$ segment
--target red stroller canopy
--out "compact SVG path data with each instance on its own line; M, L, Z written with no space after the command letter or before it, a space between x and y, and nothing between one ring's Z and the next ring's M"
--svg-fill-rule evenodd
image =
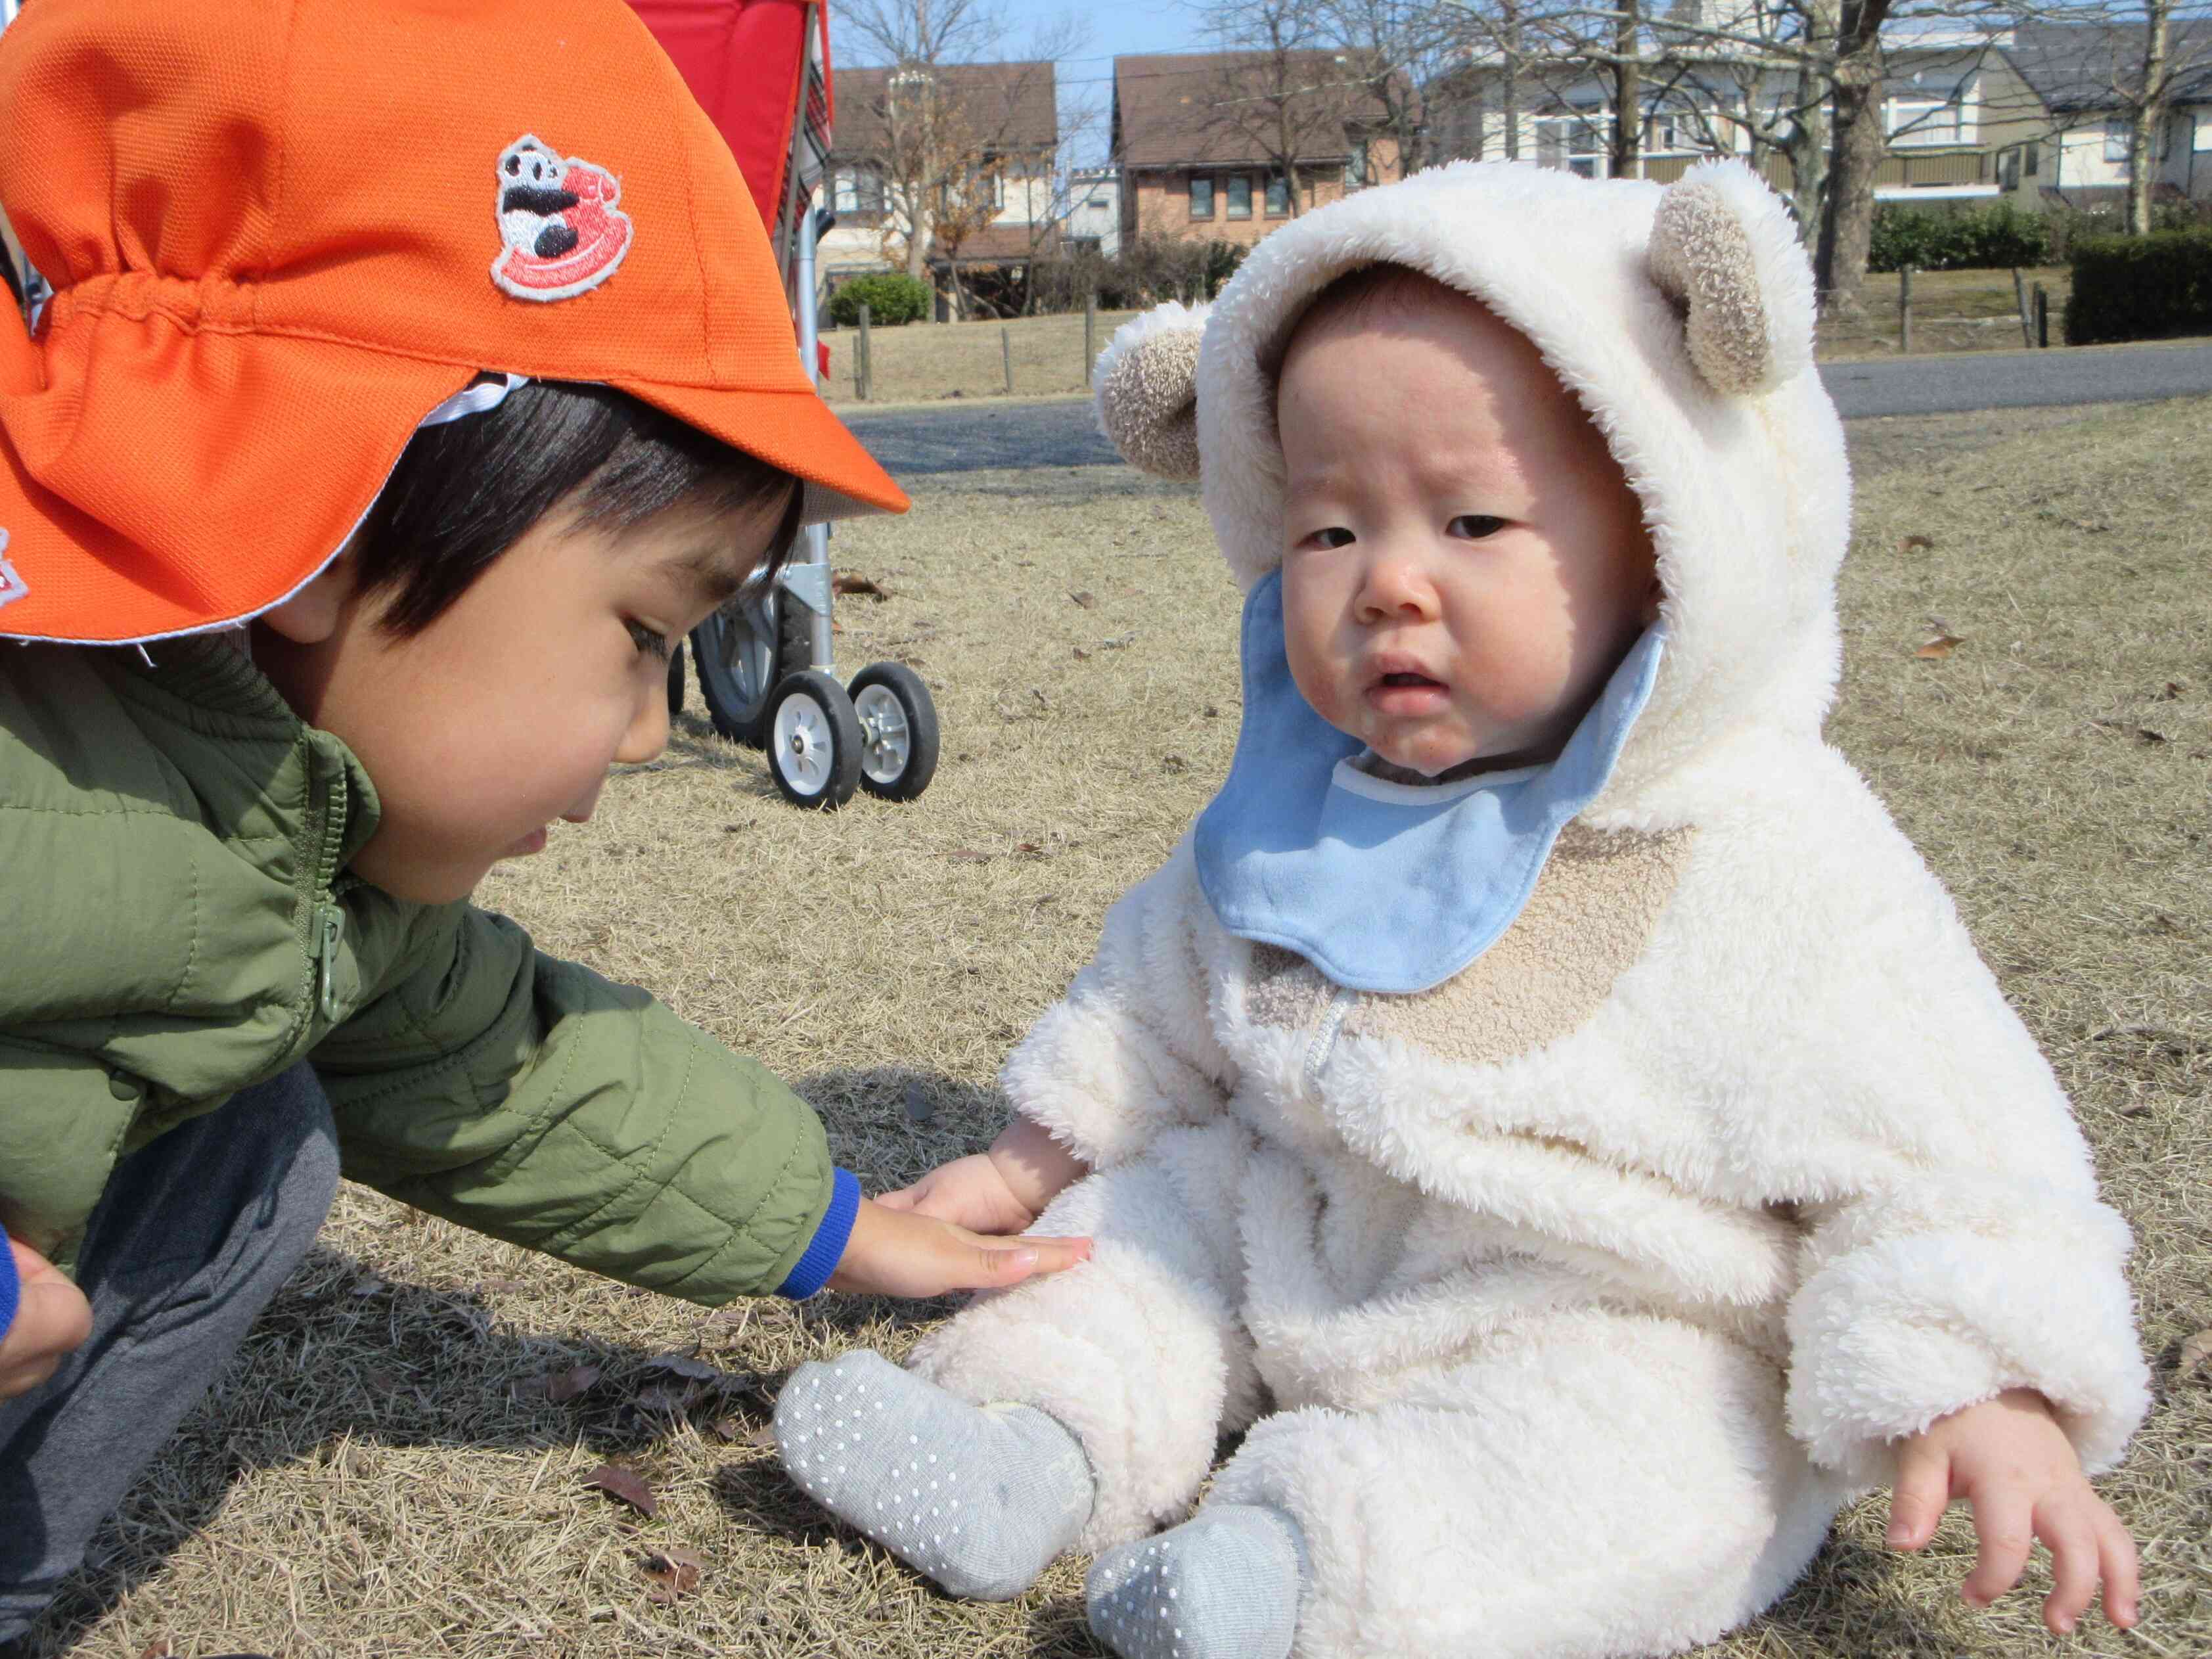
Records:
M832 112L826 23L819 0L630 0L631 4L677 66L699 103L727 142L774 240L779 260L788 270L796 205L810 198L828 153Z

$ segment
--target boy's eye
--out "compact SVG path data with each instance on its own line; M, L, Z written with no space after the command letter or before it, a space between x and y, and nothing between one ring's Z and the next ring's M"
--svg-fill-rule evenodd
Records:
M670 641L665 635L635 620L629 620L626 625L633 643L640 653L665 662L668 659L671 650Z
M1494 535L1505 527L1506 520L1494 515L1468 514L1454 517L1447 526L1448 533L1459 538L1469 539L1484 539Z

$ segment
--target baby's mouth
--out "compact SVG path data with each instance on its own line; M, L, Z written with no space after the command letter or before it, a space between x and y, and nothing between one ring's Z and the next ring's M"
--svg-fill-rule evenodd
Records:
M1424 674L1408 672L1399 672L1384 674L1378 684L1386 688L1421 688L1439 686L1441 683Z

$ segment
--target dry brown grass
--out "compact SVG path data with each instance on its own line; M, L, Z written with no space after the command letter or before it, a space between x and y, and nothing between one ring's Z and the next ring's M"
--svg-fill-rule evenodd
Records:
M493 1244L349 1188L315 1259L283 1295L218 1398L196 1413L43 1632L44 1652L131 1658L165 1637L182 1653L389 1656L1087 1656L1075 1562L1005 1607L951 1602L805 1503L750 1439L791 1366L863 1341L899 1350L944 1309L832 1297L708 1315ZM2212 1225L2203 1097L2212 1058L2203 956L2212 929L2205 815L2212 754L2212 593L2203 578L2212 480L2202 461L2210 404L1862 423L1863 526L1845 588L1851 661L1835 730L1925 849L2077 1100L2110 1194L2138 1228L2137 1285L2159 1404L2108 1490L2144 1545L2147 1625L2131 1639L2094 1622L2069 1644L2040 1635L2029 1593L1976 1617L1956 1601L1970 1534L1954 1516L1927 1559L1898 1561L1881 1550L1879 1499L1849 1512L1808 1581L1771 1616L1710 1651L1726 1659L2212 1652L2212 1381L2176 1377L2179 1340L2212 1322ZM939 685L945 768L921 803L805 817L775 799L760 763L686 722L665 761L617 779L596 821L489 886L551 947L655 988L695 1019L788 1075L823 1109L838 1155L878 1188L978 1144L997 1126L996 1063L1085 957L1103 907L1159 859L1226 764L1236 721L1232 599L1190 495L1100 469L923 482L911 520L847 531L834 552L894 591L889 601L840 600L844 665L901 654ZM687 1414L638 1400L652 1355L697 1348L724 1376ZM701 1592L669 1608L647 1600L641 1550L686 1545L707 1562ZM640 1522L580 1483L606 1457L633 1463L659 1488L659 1517ZM606 1375L571 1404L514 1399L512 1382L588 1359ZM1935 617L1964 641L1947 661L1915 659ZM916 1085L936 1115L916 1127L903 1105Z
M1086 388L1083 318L1079 314L942 325L921 324L872 330L872 404L1006 396L1002 329L1012 349L1015 397L1083 393ZM1914 352L2021 349L2022 343L2009 271L1921 272L1915 276ZM1824 359L1897 355L1897 276L1877 274L1867 278L1864 309L1856 317L1827 320L1820 328L1819 349ZM850 329L824 333L832 350L833 371L823 389L831 403L859 408L855 386L856 334ZM2025 273L2050 289L2054 340L2069 284L2067 268L2053 267ZM1101 312L1097 319L1096 342L1102 349L1128 312Z

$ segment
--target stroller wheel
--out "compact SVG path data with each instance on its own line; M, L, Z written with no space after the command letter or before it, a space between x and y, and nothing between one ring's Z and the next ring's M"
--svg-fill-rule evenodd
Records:
M673 646L670 654L670 665L666 685L668 712L672 720L682 712L685 696L684 679L685 657L684 641L678 641Z
M863 738L851 699L836 680L818 671L806 670L787 676L770 695L766 748L771 773L779 792L793 805L814 808L836 808L849 799L860 777Z
M864 669L852 678L848 689L861 733L860 787L887 799L907 800L916 798L931 781L939 758L939 725L933 702L923 680L908 667L895 662L879 662Z

